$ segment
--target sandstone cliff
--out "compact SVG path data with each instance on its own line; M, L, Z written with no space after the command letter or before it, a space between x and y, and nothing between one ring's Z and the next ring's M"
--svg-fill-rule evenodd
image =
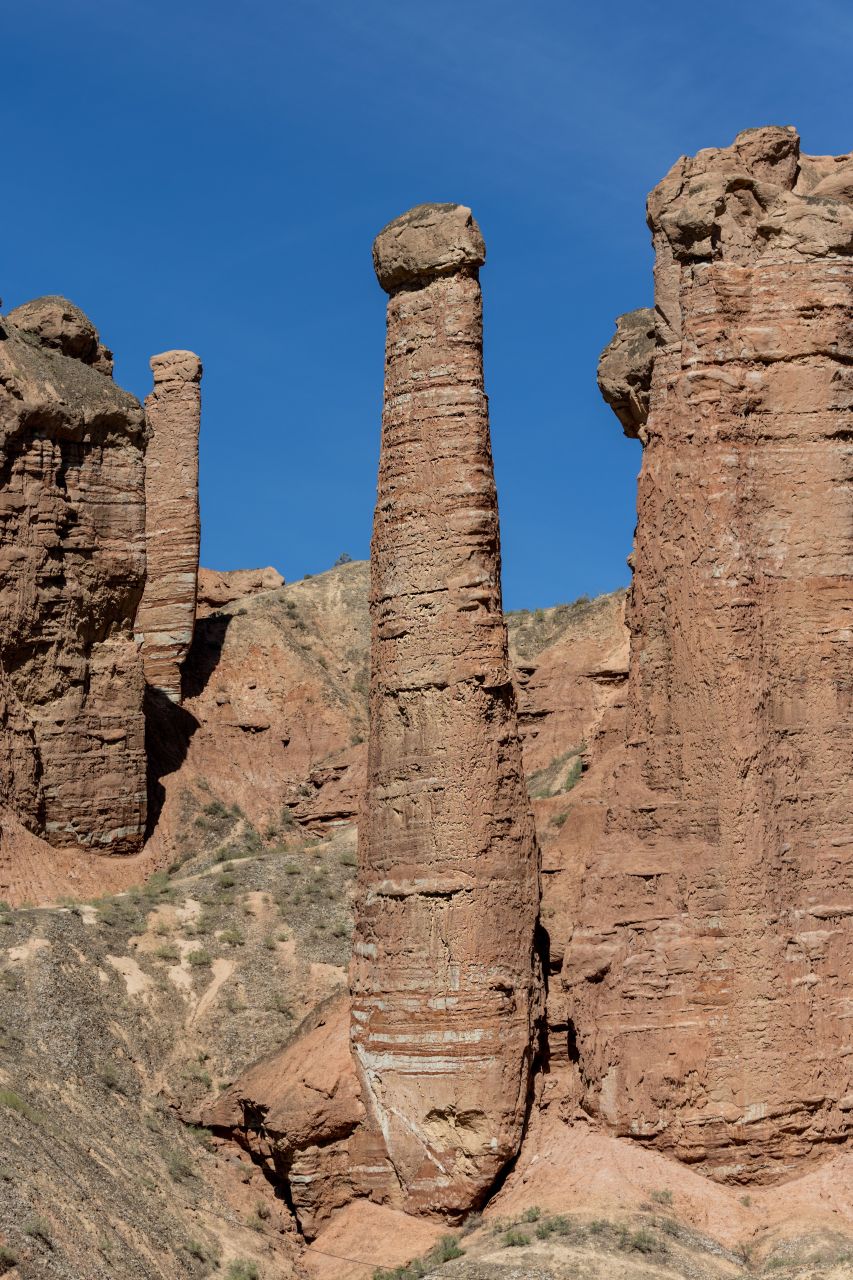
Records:
M632 644L623 750L599 754L578 797L582 819L567 827L561 840L567 939L558 986L577 1101L611 1127L728 1179L746 1182L781 1177L849 1138L853 1128L853 1085L847 1028L853 938L853 881L851 877L850 610L853 545L850 456L853 289L853 157L805 157L793 129L766 128L742 133L731 147L680 160L650 196L648 210L655 246L655 345L634 343L634 371L612 373L625 349L624 324L599 373L617 413L630 399L630 421L645 441L628 618ZM649 384L649 411L618 388ZM647 336L647 312L633 327Z
M146 808L142 667L133 635L133 621L142 591L145 571L143 466L145 430L141 405L110 380L111 360L89 320L67 300L50 297L27 303L0 321L0 801L30 829L54 845L78 845L95 852L128 853L142 845Z

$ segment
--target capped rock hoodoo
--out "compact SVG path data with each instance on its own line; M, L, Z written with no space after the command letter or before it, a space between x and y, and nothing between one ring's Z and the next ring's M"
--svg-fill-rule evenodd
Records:
M199 438L201 361L193 352L175 350L151 357L154 386L144 405L149 434L145 465L147 576L136 624L147 683L176 703L181 701L181 667L192 641L196 610L200 533L198 486L198 442Z
M144 416L141 405L107 376L112 363L91 322L68 300L51 297L31 301L0 320L0 761L0 800L25 826L54 845L77 845L108 853L133 853L142 843L146 813L142 665L132 629L145 575Z
M518 1148L526 1114L542 999L535 939L539 905L539 858L524 778L501 600L499 530L482 362L482 301L477 271L486 254L479 228L464 205L426 205L413 209L384 228L373 246L377 277L388 293L385 393L378 491L371 554L371 663L368 780L360 832L360 864L352 970L352 1039L366 1103L411 1207L460 1211L477 1203Z
M853 1061L849 1049L849 976L853 962L853 835L851 831L850 607L853 570L853 491L850 483L853 388L853 157L803 156L793 128L760 128L740 134L732 146L681 159L648 199L655 249L655 346L638 502L638 522L628 617L631 634L626 747L586 803L583 822L565 832L565 866L579 866L572 930L559 983L576 1039L577 1086L582 1104L612 1127L732 1181L769 1181L853 1136ZM645 384L649 352L635 343L635 370L619 374L624 387ZM614 348L601 359L605 393L620 416L631 395L608 391Z

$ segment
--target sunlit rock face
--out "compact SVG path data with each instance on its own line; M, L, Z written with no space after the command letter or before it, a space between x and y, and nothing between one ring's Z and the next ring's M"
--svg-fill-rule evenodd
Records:
M0 799L28 828L55 845L77 845L104 853L133 853L142 843L146 811L142 666L132 628L145 577L144 416L140 404L111 381L111 359L88 318L66 299L51 297L29 302L0 320Z
M851 577L853 562L853 157L806 157L792 128L763 128L742 133L731 147L681 159L649 198L648 213L655 244L655 347L641 476L628 620L631 632L627 747L599 788L597 812L564 855L582 868L559 985L576 1038L577 1088L582 1104L618 1131L654 1144L729 1180L770 1180L848 1139L853 1129L853 1068L849 1029L853 951L853 847L851 777Z
M352 983L352 1038L370 1124L378 1127L406 1203L415 1208L461 1210L478 1203L518 1148L526 1113L542 1003L541 977L535 945L539 898L539 859L523 772L500 589L499 529L482 364L482 299L477 273L486 249L469 209L455 204L416 207L384 229L373 246L377 277L388 292L385 394L378 492L371 556L371 667L368 781L360 833L360 873Z
M147 577L137 622L147 684L175 702L181 701L181 668L192 641L196 609L200 532L198 478L201 361L192 351L169 351L151 358L154 386L144 405L149 434L145 468Z

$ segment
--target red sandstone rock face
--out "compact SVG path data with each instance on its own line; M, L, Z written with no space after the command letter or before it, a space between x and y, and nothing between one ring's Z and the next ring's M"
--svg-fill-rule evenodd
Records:
M145 465L147 573L145 587L136 622L147 683L175 702L181 701L181 667L192 641L195 618L200 532L198 490L198 444L200 421L200 381L203 369L197 356L188 351L170 351L151 358L155 387L146 400L145 411L149 434Z
M30 829L55 845L77 845L101 852L128 853L141 846L146 811L142 669L132 629L145 573L143 468L144 420L140 405L99 370L103 350L91 322L64 299L47 298L27 304L0 321L0 801Z
M482 301L476 270L485 253L469 209L428 205L404 215L380 234L373 249L377 275L390 292L380 473L371 560L371 685L367 791L360 830L359 888L351 981L354 1049L371 1123L381 1132L406 1204L420 1209L461 1211L477 1203L518 1148L526 1112L542 1000L534 938L539 907L538 854L524 781L501 600L498 521L482 370Z
M853 569L851 438L853 395L853 158L803 157L794 130L767 128L741 134L732 147L680 160L648 200L656 251L657 344L640 487L634 578L628 617L632 637L626 748L595 765L579 795L587 819L564 832L562 866L577 868L567 910L575 919L558 983L577 1044L577 1097L617 1132L642 1139L731 1181L772 1179L853 1133L853 1060L849 1053L850 975L853 958L853 835L851 831L851 573Z

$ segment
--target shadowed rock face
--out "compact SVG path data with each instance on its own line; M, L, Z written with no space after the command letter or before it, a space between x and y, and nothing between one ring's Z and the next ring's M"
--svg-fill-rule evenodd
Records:
M200 422L200 382L203 370L198 356L186 351L170 351L151 358L155 387L146 400L145 411L149 434L145 465L147 577L136 625L141 643L146 682L175 702L181 701L181 667L192 641L195 618L200 534L198 487L198 445Z
M145 431L142 407L98 368L106 358L92 323L67 300L47 297L27 304L0 321L0 799L32 830L56 845L79 845L110 853L133 852L141 845L146 808L142 669L132 627L145 573L143 466Z
M578 1037L579 1083L585 1102L619 1132L644 1139L731 1180L768 1180L853 1134L853 1059L849 1054L850 974L853 963L853 836L851 832L851 658L853 323L853 158L801 156L795 131L770 127L741 134L731 147L680 160L648 200L654 240L657 340L638 504L635 570L628 617L632 638L628 701L628 749L615 770L593 843L577 855L586 867L562 977Z
M352 982L354 1048L368 1112L383 1139L407 1203L416 1208L460 1210L477 1203L518 1148L526 1111L542 996L534 939L539 904L538 855L523 774L500 591L499 531L482 366L482 299L476 269L484 258L483 240L468 208L430 205L413 210L384 229L373 246L377 277L389 292L385 390L379 482L372 547L370 604L372 628L368 784L360 832L361 858Z

